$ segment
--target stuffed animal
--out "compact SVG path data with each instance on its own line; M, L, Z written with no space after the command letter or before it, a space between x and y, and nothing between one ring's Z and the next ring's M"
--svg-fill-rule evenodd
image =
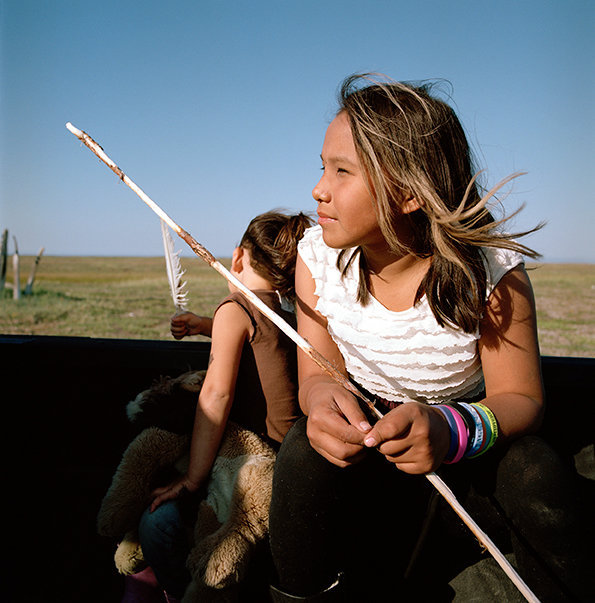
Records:
M204 498L198 505L194 530L194 544L186 562L193 578L183 598L184 602L233 600L257 546L267 536L269 507L275 452L261 437L229 421L208 482ZM125 451L100 508L97 524L99 533L119 542L115 555L116 566L122 574L134 574L146 567L137 535L137 528L140 517L148 505L150 492L186 470L195 405L206 371L192 371L175 378L163 378L127 405L128 416L141 430ZM174 413L187 414L191 407L191 416L187 424L171 417Z

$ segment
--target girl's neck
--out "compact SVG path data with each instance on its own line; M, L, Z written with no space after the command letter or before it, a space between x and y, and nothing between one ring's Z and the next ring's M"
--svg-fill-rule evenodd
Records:
M370 291L374 298L388 309L394 311L405 311L414 305L417 292L422 281L431 263L431 258L422 258L409 254L400 256L388 253L375 254L366 253L366 259L370 273Z
M241 282L250 290L274 290L273 286L268 280L261 276L257 273L250 267L248 270L244 270L238 277Z
M428 262L429 259L420 258L410 253L406 253L401 255L393 253L385 247L381 249L372 249L368 248L362 249L371 274L375 274L389 281L392 277L398 277L400 274L419 269L420 266Z
M251 255L248 249L237 247L234 251L232 258L231 273L241 281L244 286L251 290L274 290L272 283L253 269L251 261Z

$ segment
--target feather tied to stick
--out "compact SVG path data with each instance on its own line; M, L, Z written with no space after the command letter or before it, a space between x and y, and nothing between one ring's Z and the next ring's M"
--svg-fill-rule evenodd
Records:
M185 291L186 281L181 281L184 273L181 267L179 256L180 251L175 252L174 243L167 225L163 219L160 219L165 258L167 275L173 301L178 312L183 312L187 311L187 292Z

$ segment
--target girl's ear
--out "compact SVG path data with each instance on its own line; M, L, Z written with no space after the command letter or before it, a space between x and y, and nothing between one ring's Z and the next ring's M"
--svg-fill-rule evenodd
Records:
M242 272L243 268L243 260L244 250L240 247L236 247L233 252L232 256L231 269L234 272L238 274Z
M401 204L401 213L406 214L412 213L417 210L421 208L421 206L416 197L411 196L406 198L405 198Z

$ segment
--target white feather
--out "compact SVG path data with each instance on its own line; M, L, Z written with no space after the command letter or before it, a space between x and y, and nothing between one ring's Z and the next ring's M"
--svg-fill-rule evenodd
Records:
M187 297L187 292L183 289L186 285L186 281L182 282L182 277L184 273L181 267L179 256L180 251L176 252L174 248L174 243L167 225L163 219L161 219L161 226L164 249L167 274L173 301L176 308L181 311L186 311Z

